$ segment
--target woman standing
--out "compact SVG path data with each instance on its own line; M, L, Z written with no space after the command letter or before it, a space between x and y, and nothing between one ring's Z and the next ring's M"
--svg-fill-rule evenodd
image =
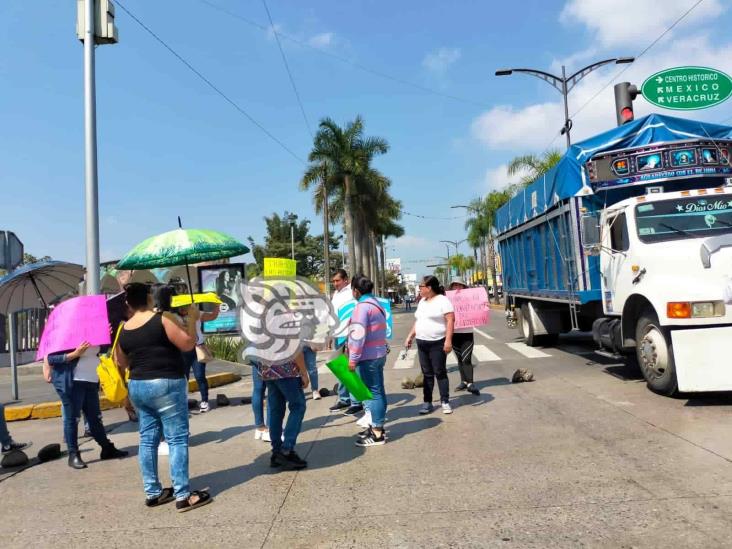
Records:
M474 344L474 340L473 327L467 328L459 328L454 330L453 341L453 350L458 361L458 367L461 381L459 385L455 387L455 391L464 391L466 390L476 396L480 394L479 390L475 387L473 374L472 355ZM459 291L468 288L464 281L458 278L452 278L449 289L452 291Z
M195 324L199 316L198 307L192 306L188 314L191 321L187 328L183 328L171 313L157 313L153 311L153 301L149 286L138 283L125 285L126 299L133 314L122 329L116 350L117 364L130 370L129 395L138 412L140 437L139 460L146 497L146 506L153 507L176 499L176 510L183 512L210 503L211 497L207 491L189 491L188 451L189 427L187 401L187 389L182 352L194 349L196 339ZM169 446L169 461L173 488L163 488L158 477L158 447L163 434Z
M419 285L420 299L415 315L415 322L405 342L405 346L408 350L416 336L420 364L424 379L423 393L424 403L418 413L427 414L433 411L432 398L436 378L439 391L443 413L448 414L452 413L452 409L449 403L449 385L446 366L446 357L452 350L452 342L454 327L454 310L452 305L445 295L445 291L435 276L426 276Z
M209 411L209 388L206 376L206 364L198 359L198 347L204 345L205 341L201 327L201 323L214 320L218 317L220 308L218 304L213 311L199 313L199 318L195 322L196 340L196 344L193 350L183 352L183 357L185 365L186 379L190 378L192 368L201 397L201 402L199 406L199 412L204 413ZM178 309L178 314L184 326L187 326L188 320L188 313L189 307L182 307Z
M387 405L384 383L384 368L386 360L386 332L387 326L386 313L373 295L374 283L363 275L354 277L351 284L353 296L357 301L349 324L348 343L349 369L354 372L358 366L362 380L374 397L365 403L370 422L366 430L360 433L355 445L365 447L385 444L384 424Z

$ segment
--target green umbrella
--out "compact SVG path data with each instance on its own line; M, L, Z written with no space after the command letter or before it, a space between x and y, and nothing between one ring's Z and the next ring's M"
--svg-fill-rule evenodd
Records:
M180 227L178 229L148 238L136 246L117 263L117 269L137 270L184 265L206 261L212 261L232 257L250 252L248 247L231 237L218 231L199 229L184 229ZM189 283L189 289L193 292L190 283L190 273L188 273Z

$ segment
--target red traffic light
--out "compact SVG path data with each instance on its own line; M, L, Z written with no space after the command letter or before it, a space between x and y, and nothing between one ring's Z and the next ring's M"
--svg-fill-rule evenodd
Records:
M632 109L628 107L626 107L621 110L620 115L622 122L623 123L628 122L634 120L634 114Z

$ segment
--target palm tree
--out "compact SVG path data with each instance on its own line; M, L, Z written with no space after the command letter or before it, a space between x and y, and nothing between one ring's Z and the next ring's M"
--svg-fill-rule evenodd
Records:
M372 159L379 154L385 154L389 148L387 141L380 137L365 137L363 119L359 116L342 128L330 118L322 119L314 139L313 149L309 155L309 161L316 164L324 165L330 175L327 180L343 188L343 215L345 232L347 237L350 259L350 267L353 273L363 271L363 255L361 251L362 241L357 244L356 234L357 230L354 209L355 179L368 171Z
M329 172L327 162L325 162L311 164L307 169L300 183L300 190L309 190L311 187L315 187L313 197L316 214L322 214L324 227L323 240L324 272L324 281L326 290L326 294L330 295L330 272L331 274L329 251L330 247L329 236L330 231L329 227L330 223L329 204L328 196L332 181L329 182Z
M562 157L562 153L555 149L545 151L541 156L529 154L514 158L508 165L507 172L509 176L522 174L519 185L525 187L542 176L558 163Z

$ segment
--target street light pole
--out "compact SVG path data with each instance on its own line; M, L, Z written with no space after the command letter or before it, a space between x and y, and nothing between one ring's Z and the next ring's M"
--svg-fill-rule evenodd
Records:
M86 285L87 295L95 295L99 293L100 283L98 188L96 125L95 57L95 8L96 0L86 0L85 5L84 54L84 100L85 122L85 188L86 264Z
M565 66L562 66L562 76L560 77L547 72L535 69L517 68L496 70L495 76L508 76L515 72L528 74L544 80L560 92L563 96L565 115L565 122L563 127L561 133L566 135L567 149L571 146L570 132L572 127L572 121L569 117L568 102L568 94L582 79L590 73L599 68L610 63L621 64L626 64L631 63L636 59L633 57L622 57L608 59L593 63L579 70L570 76L566 76Z

